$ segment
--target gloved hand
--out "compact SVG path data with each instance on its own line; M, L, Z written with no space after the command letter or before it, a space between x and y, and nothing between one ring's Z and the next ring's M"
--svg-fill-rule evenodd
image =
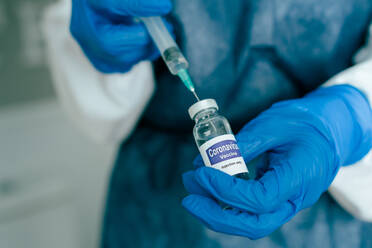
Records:
M210 229L224 233L244 236L254 239L266 236L289 220L299 211L314 204L329 186L334 178L340 166L351 164L359 160L372 148L372 113L371 108L365 96L353 87L345 85L319 89L300 99L285 101L275 104L269 109L247 124L236 137L243 156L247 162L266 151L268 158L268 165L258 167L259 177L255 180L244 180L232 177L213 168L204 167L200 157L195 160L196 165L202 166L195 171L185 173L183 177L184 185L191 195L183 199L183 205L188 211L207 225ZM233 207L231 210L222 210L216 199Z
M163 15L167 13L171 10L171 4L169 0L72 0L72 13L70 26L70 30L73 36L78 42L88 58L95 67L99 70L106 73L117 72L127 72L133 65L142 60L148 59L153 60L159 56L158 52L143 24L134 22L132 17L141 16L152 16Z

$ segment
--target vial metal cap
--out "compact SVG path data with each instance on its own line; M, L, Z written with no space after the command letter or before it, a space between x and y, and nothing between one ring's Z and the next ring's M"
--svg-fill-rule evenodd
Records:
M218 110L218 106L215 100L213 99L205 99L200 101L199 101L194 104L193 105L189 107L188 112L192 120L193 118L194 120L195 115L201 111L210 108L214 108Z

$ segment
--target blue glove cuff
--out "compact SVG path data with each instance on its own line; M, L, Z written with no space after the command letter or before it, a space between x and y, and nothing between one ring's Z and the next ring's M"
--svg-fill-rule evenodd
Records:
M319 97L319 101L311 101L311 112L318 116L328 131L329 137L334 143L336 152L340 161L340 165L347 165L355 163L366 155L372 147L372 112L370 104L364 94L354 87L350 85L338 85L336 86L321 88L305 96L303 99L314 100ZM322 101L321 98L327 99L327 101Z

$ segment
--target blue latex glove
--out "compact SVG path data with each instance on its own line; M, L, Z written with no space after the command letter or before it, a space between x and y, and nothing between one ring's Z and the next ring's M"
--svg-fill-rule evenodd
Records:
M361 159L370 149L372 145L372 113L371 108L365 96L353 87L346 85L342 85L317 90L300 99L285 101L275 104L245 126L236 137L243 156L247 162L266 151L268 158L268 166L259 168L259 176L257 180L244 180L235 178L212 168L201 167L194 171L185 173L183 177L184 185L191 195L184 198L183 205L187 210L206 224L209 228L218 232L244 236L254 239L266 236L289 220L299 211L315 203L332 182L340 166L351 164ZM222 210L216 199L232 206L233 210ZM199 156L195 163L199 166L203 165Z
M172 6L169 0L72 0L72 13L70 26L70 30L73 36L78 42L88 58L97 69L103 72L109 73L114 72L127 72L133 65L142 60L148 59L152 60L158 57L159 53L156 48L142 23L137 23L133 21L133 17L138 16L154 16L163 15L169 12Z

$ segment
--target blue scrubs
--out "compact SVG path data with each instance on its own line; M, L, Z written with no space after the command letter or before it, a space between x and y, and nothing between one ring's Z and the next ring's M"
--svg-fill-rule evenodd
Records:
M299 97L317 87L334 74L350 66L352 56L361 44L372 16L372 1L368 0L263 0L259 1L235 0L176 0L169 19L174 25L178 41L190 63L190 71L200 98L215 98L220 105L220 113L228 118L235 132L256 115L280 100ZM289 247L372 247L372 225L356 220L341 208L328 194L324 194L314 206L299 213L294 219L266 238L254 241L244 238L216 233L208 230L181 207L180 201L186 194L182 184L181 174L193 168L192 161L198 152L192 136L192 122L187 115L187 109L193 102L193 97L175 77L170 75L161 60L155 62L157 90L134 133L121 145L110 182L104 223L102 246L109 248L124 247L128 248L187 247L201 248L218 247L257 247L262 248Z

